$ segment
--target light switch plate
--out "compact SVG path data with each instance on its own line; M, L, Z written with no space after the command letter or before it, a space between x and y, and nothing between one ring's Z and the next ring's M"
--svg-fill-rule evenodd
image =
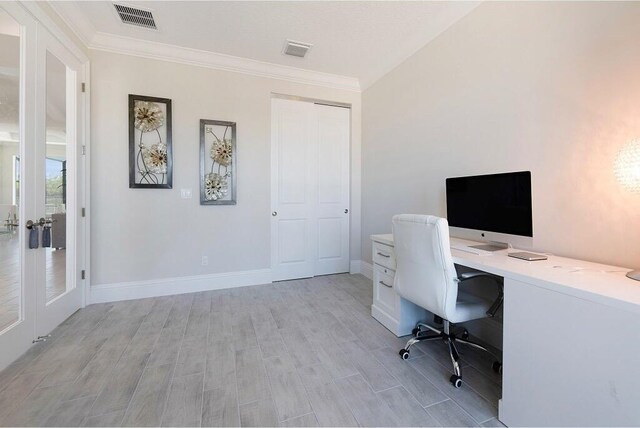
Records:
M191 199L192 197L192 190L190 189L181 189L181 197L184 199Z

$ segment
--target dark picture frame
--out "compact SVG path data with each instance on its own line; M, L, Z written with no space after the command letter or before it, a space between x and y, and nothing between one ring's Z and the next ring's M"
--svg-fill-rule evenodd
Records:
M235 205L237 201L237 159L236 136L236 122L200 119L200 205Z
M129 116L129 188L171 189L173 178L172 122L171 99L130 94L128 98Z

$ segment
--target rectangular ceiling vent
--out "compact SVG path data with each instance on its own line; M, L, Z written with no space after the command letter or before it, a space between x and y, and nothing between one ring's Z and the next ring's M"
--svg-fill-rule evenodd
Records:
M285 47L284 45L283 53L287 55L304 58L307 53L312 46L312 44L290 40L286 40Z
M119 16L124 24L133 25L149 29L158 30L152 14L150 11L140 9L114 3L115 8Z

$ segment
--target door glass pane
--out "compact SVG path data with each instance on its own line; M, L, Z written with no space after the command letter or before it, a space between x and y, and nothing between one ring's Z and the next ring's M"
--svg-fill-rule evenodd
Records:
M21 247L18 225L21 219L19 209L20 187L20 149L19 120L20 32L19 25L4 10L0 9L0 332L20 319L21 301Z
M47 224L43 230L42 243L46 253L46 287L47 303L67 291L66 270L67 233L66 198L66 180L67 146L66 119L67 68L56 56L47 51L46 62L46 148L45 171L45 217Z

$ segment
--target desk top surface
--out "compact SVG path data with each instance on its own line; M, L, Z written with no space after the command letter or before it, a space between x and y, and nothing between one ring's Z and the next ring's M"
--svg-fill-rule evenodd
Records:
M529 261L508 257L507 253L519 251L515 249L507 249L498 251L485 255L479 255L453 248L451 250L454 263L474 269L539 286L547 289L615 307L640 314L640 282L630 279L625 276L630 269L561 257L547 254L548 259L543 261ZM393 246L393 234L371 235L373 241ZM466 245L479 244L477 242L451 237L451 242Z

